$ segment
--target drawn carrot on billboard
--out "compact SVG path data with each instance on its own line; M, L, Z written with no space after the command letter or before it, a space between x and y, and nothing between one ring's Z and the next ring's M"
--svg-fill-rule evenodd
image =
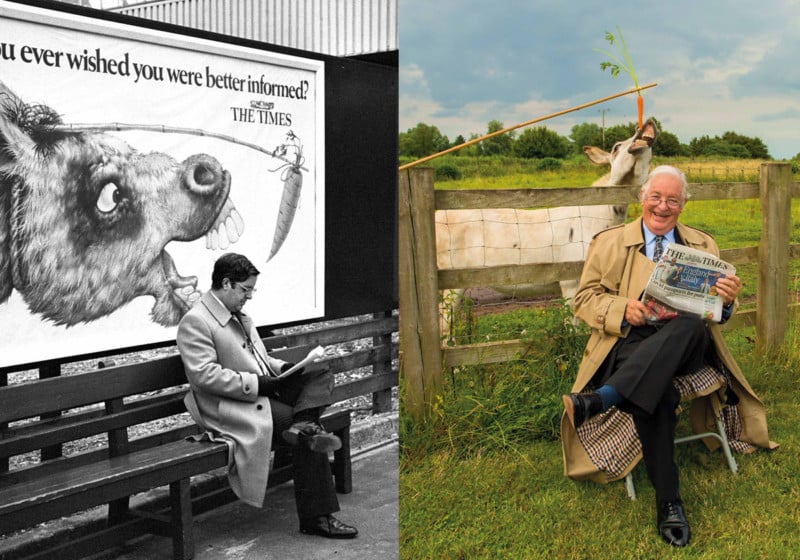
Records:
M300 171L305 160L302 153L302 144L297 136L290 130L287 134L287 143L279 147L284 155L290 147L295 150L295 162L285 164L277 169L271 171L277 171L283 169L281 176L284 186L272 245L268 261L277 253L288 235L298 204L302 186L303 177Z

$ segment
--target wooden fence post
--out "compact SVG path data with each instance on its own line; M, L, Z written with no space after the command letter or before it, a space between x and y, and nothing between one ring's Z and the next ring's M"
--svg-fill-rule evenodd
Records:
M788 274L791 207L791 167L789 163L762 163L759 172L760 199L762 218L761 238L758 249L759 275L758 279L756 325L756 346L758 352L763 353L775 348L783 343L788 323Z
M424 421L441 391L442 367L441 337L438 318L438 284L435 237L435 206L432 169L412 168L399 173L399 220L398 225L400 324L400 370L404 392L404 407L415 421Z
M392 405L391 401L392 393L392 389L386 389L372 394L372 413L377 414L391 411ZM391 373L391 365L392 361L391 351L385 360L376 360L372 365L372 374L377 376ZM392 334L388 333L377 336L373 336L373 347L382 346L391 348L392 338ZM386 317L391 317L391 310L386 312L373 314L373 318L378 319Z

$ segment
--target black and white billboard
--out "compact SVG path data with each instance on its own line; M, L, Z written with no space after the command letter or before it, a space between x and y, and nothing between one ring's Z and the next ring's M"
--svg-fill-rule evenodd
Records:
M247 306L260 325L286 323L325 316L326 272L325 63L318 60L2 1L0 5L0 304L0 367L172 340L176 324L202 291L208 290L213 260L228 250L246 254L261 271L257 296Z

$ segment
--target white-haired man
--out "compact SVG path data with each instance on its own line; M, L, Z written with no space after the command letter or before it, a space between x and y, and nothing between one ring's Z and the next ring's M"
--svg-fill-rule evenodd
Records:
M750 387L727 348L717 325L692 316L681 316L660 324L649 324L646 320L646 308L640 298L664 246L669 242L686 245L719 256L719 251L712 237L706 233L677 222L688 198L685 175L671 165L654 168L640 192L642 216L630 223L606 230L596 235L588 251L578 291L574 299L575 314L592 328L572 393L563 396L567 421L562 423L562 429L575 430L591 417L614 406L631 413L642 445L643 458L656 495L657 525L661 537L672 546L687 546L691 537L690 527L685 515L679 491L678 470L673 458L677 407L680 397L672 382L674 377L690 373L705 363L715 364L731 373L731 402L735 400L743 420L742 440L763 447L771 447L767 434L764 408ZM730 317L742 285L737 275L719 277L715 286L724 303L723 321ZM566 443L564 447L565 471L571 472L580 452ZM562 437L562 441L575 441L574 437Z

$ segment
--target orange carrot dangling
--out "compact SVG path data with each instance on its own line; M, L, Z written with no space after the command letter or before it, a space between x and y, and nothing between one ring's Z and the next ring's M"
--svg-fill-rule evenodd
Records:
M605 61L600 64L602 70L610 69L612 77L617 77L622 69L632 78L635 87L639 88L638 80L635 71L630 54L619 27L617 26L617 33L619 37L619 43L618 47L622 56L623 61L608 52L600 49L593 49L611 58L613 62ZM637 105L638 127L641 129L643 125L643 114L644 102L640 91L637 95ZM618 38L611 32L606 32L605 38L608 43L613 45Z
M640 130L643 126L643 111L644 105L643 96L639 92L637 98L637 104L638 126Z

